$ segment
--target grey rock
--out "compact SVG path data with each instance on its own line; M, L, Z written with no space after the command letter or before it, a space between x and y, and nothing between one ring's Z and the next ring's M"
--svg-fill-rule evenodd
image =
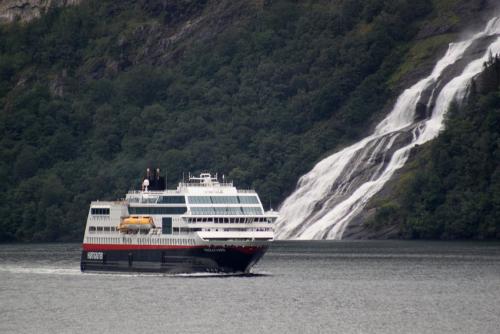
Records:
M0 0L0 23L10 23L17 20L24 22L28 22L39 17L45 13L51 8L74 5L79 3L83 0Z

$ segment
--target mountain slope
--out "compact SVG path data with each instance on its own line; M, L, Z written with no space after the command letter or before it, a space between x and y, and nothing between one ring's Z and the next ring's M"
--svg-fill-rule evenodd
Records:
M145 166L159 166L168 172L169 182L177 181L184 171L196 172L207 168L225 174L240 186L256 188L264 202L279 203L292 191L297 179L325 154L358 138L385 113L391 101L407 83L416 81L421 70L431 65L448 39L474 18L488 14L486 1L305 1L158 1L85 1L77 6L53 9L44 16L27 24L17 23L2 26L0 32L0 134L0 190L0 240L76 240L80 238L89 200L119 198L129 187L137 187Z

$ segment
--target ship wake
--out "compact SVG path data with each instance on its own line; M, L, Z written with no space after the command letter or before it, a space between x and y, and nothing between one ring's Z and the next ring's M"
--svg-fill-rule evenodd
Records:
M119 276L126 277L155 277L188 278L214 278L237 277L253 277L272 276L272 273L263 271L251 271L247 273L166 273L145 273L129 272L131 273L124 272L120 273L112 272L88 272L82 273L79 267L69 268L47 267L43 266L37 267L30 267L14 265L9 265L5 266L1 266L0 271L15 274L29 274L46 275L83 276L94 276L92 275L105 276L107 275L115 277Z

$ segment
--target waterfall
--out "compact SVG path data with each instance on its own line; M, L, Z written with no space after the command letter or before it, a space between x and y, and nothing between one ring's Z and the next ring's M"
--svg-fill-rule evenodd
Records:
M436 64L431 74L404 91L398 98L391 112L376 127L372 134L356 143L324 159L315 165L313 169L299 179L296 190L282 203L276 234L279 239L341 239L348 224L363 208L370 199L378 192L397 170L403 166L407 160L411 149L436 137L442 129L446 112L453 101L462 101L473 78L480 74L490 55L500 53L500 18L494 18L488 22L484 30L463 41L450 44L446 53ZM423 108L426 112L424 117L419 117L418 107Z

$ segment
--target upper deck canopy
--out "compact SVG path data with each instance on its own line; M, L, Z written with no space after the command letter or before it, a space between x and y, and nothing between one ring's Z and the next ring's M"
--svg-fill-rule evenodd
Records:
M188 179L180 182L175 190L171 189L157 190L151 190L143 186L143 190L132 190L127 193L127 200L146 202L148 197L154 198L158 198L158 197L167 199L167 196L192 196L201 195L215 196L219 195L224 196L238 196L238 194L245 194L257 196L255 190L243 189L237 189L231 181L226 181L224 175L220 182L216 173L214 177L209 173L202 173L198 176L193 176L189 174Z

